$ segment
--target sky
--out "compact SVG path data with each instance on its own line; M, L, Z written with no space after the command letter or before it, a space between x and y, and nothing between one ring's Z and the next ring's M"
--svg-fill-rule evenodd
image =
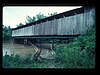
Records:
M40 12L45 15L48 16L48 13L52 13L57 12L57 14L67 11L71 10L82 7L80 6L7 6L3 7L3 25L8 27L9 26L12 28L16 28L16 24L17 26L20 22L21 23L25 25L25 23L27 15L31 17L36 16L36 14L38 14Z

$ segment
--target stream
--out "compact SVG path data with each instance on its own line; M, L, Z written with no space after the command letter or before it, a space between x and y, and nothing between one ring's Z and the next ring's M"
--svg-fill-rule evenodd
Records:
M6 53L9 55L13 54L14 55L20 55L20 56L25 58L26 57L29 55L33 56L36 52L35 48L32 46L24 46L23 44L13 43L3 43L2 52L4 53L2 53L4 57ZM52 50L46 49L42 49L41 55L40 56L44 58L53 58L55 54L56 53ZM39 49L39 48L38 47L38 49Z

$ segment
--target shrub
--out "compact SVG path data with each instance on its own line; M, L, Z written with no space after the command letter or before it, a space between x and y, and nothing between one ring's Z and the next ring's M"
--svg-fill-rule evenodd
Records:
M3 68L47 68L49 61L46 60L38 61L31 60L31 55L27 55L26 58L22 58L18 55L12 56L14 55L8 56L10 55L7 55L3 56L3 66L2 64Z
M74 39L73 42L68 43L70 44L63 45L63 49L62 47L57 48L56 51L56 57L55 62L57 63L56 66L60 66L59 65L64 67L65 68L94 68L95 66L95 28L91 28L88 32L84 34L79 36L79 37Z

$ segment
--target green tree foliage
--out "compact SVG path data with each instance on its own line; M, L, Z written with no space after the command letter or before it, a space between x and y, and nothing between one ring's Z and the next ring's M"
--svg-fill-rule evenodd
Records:
M9 41L11 38L11 30L10 26L7 27L3 25L2 27L3 31L2 30L3 35L2 33L3 37L2 35L3 38L3 41Z
M28 19L24 22L27 24L35 21L38 20L51 16L56 15L58 13L56 12L52 13L48 13L48 16L46 16L40 12L35 16L34 15L31 19L31 17L27 15L26 19Z
M57 66L60 65L60 67L69 68L95 68L95 40L96 42L95 38L96 40L95 35L95 28L92 28L84 34L79 36L79 37L74 39L72 43L71 41L70 43L66 45L62 45L64 46L62 47L57 48L56 53L57 54L56 59Z
M52 16L57 14L57 12L53 12L55 13L48 13L48 16Z
M27 24L35 21L36 21L36 17L33 16L31 19L31 17L27 15L26 19L28 20L24 22Z
M36 15L37 20L39 20L47 17L45 15L44 16L41 12Z
M56 12L52 13L48 13L48 16L46 16L40 12L35 16L31 17L27 15L25 23L27 24L35 21L38 20L51 16L56 15L58 13ZM21 23L15 26L17 26L18 27L24 25Z
M25 24L19 23L20 24L16 25L17 27L22 26Z

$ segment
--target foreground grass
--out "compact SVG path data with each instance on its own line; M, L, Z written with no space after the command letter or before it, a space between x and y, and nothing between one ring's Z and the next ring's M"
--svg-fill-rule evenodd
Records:
M48 61L46 60L38 61L30 60L32 59L28 57L23 59L24 58L22 58L18 55L14 56L16 57L12 56L7 55L3 56L3 68L47 68L48 66L48 64L50 60Z
M49 68L51 67L49 66L54 66L50 68L96 68L95 67L95 40L96 42L95 38L96 40L95 33L95 28L92 28L84 34L80 36L77 38L73 39L73 41L68 44L62 44L61 46L57 47L56 48L56 56L54 60L48 60L42 59L41 61L37 61L37 62L33 60L32 61L30 57L28 57L25 59L20 58L20 56L16 55L15 58L12 54L12 56L8 56L8 55L3 56L3 68Z

